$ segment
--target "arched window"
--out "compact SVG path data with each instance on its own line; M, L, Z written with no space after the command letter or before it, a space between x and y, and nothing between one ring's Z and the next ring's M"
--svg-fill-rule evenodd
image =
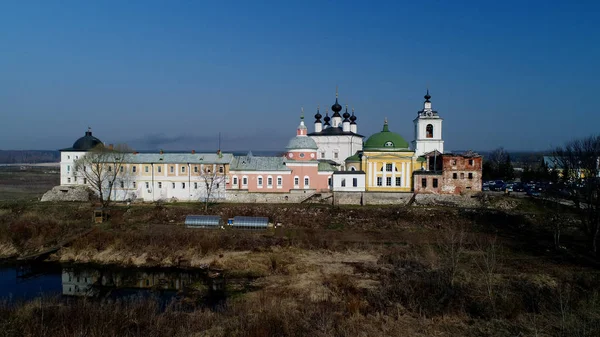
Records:
M433 138L433 126L432 124L428 124L426 127L426 138Z
M353 166L351 166L351 171L356 171L356 168Z

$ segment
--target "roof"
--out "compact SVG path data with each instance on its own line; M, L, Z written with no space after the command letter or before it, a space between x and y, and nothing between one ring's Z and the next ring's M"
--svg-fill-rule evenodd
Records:
M345 162L361 162L361 159L358 152L353 155L345 159Z
M417 175L435 175L440 176L442 175L442 171L436 171L420 170L416 170L412 172L414 173L412 174Z
M388 125L386 121L381 132L375 134L369 137L365 143L363 149L365 151L376 151L389 152L406 151L410 151L409 145L407 141L400 135L396 133L389 131Z
M308 149L312 150L316 150L319 148L318 147L316 143L312 138L305 136L296 136L289 140L287 147L286 145L286 150Z
M428 160L424 157L426 156L419 156L416 161L419 162L425 162Z
M233 171L292 171L284 163L284 157L259 157L249 155L251 156L244 156L234 157L231 163L230 170Z
M359 134L347 131L342 131L344 130L340 127L327 127L329 128L324 128L321 132L317 132L309 133L308 136L324 136L343 135L349 135L364 138L364 136Z
M327 171L335 171L336 169L332 164L326 161L319 161L318 167L318 171L322 172Z
M343 175L362 174L366 174L365 171L336 171L332 173L336 175Z
M164 154L156 153L136 153L134 154L128 154L124 162L131 163L195 163L202 164L206 163L215 164L230 164L234 155L227 153L218 154L214 153L162 153Z
M99 139L93 136L91 130L85 131L85 135L76 140L71 148L60 149L60 151L66 152L67 151L88 151L94 148L99 145L103 144Z

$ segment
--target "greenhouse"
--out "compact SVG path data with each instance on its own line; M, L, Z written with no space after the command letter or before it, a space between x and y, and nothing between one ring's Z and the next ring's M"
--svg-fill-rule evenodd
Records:
M206 215L188 215L185 220L185 224L187 228L222 228L223 222L220 216Z
M241 216L237 216L229 220L229 224L234 228L247 229L267 229L270 220L266 217L255 217Z

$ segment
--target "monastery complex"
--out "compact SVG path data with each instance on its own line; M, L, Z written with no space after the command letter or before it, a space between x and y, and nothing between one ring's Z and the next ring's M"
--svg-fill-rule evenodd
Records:
M201 201L209 197L215 200L249 202L301 202L315 197L326 198L341 195L362 204L364 197L369 195L386 199L391 195L411 195L415 193L444 194L464 194L481 191L482 156L472 152L459 154L445 153L442 132L443 119L433 108L428 90L422 108L414 119L414 136L410 144L399 134L392 131L386 119L383 123L381 131L367 138L359 133L355 112L339 105L337 91L335 103L331 107L331 117L327 110L323 117L318 108L314 118L313 131L309 131L302 112L295 136L290 139L282 156L255 156L250 152L242 157L219 151L212 153L181 152L177 153L141 153L129 151L122 154L122 161L119 166L106 162L106 173L116 171L110 190L112 200L149 201L166 200ZM105 145L89 130L71 146L61 150L61 187L91 185L88 168L80 164L84 156Z

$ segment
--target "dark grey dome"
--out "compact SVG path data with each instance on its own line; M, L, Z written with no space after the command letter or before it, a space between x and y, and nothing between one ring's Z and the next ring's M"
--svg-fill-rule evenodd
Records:
M84 136L80 138L73 144L72 149L78 151L86 151L90 150L103 143L99 140L99 139L93 136L91 130L87 130L89 131L86 131Z

